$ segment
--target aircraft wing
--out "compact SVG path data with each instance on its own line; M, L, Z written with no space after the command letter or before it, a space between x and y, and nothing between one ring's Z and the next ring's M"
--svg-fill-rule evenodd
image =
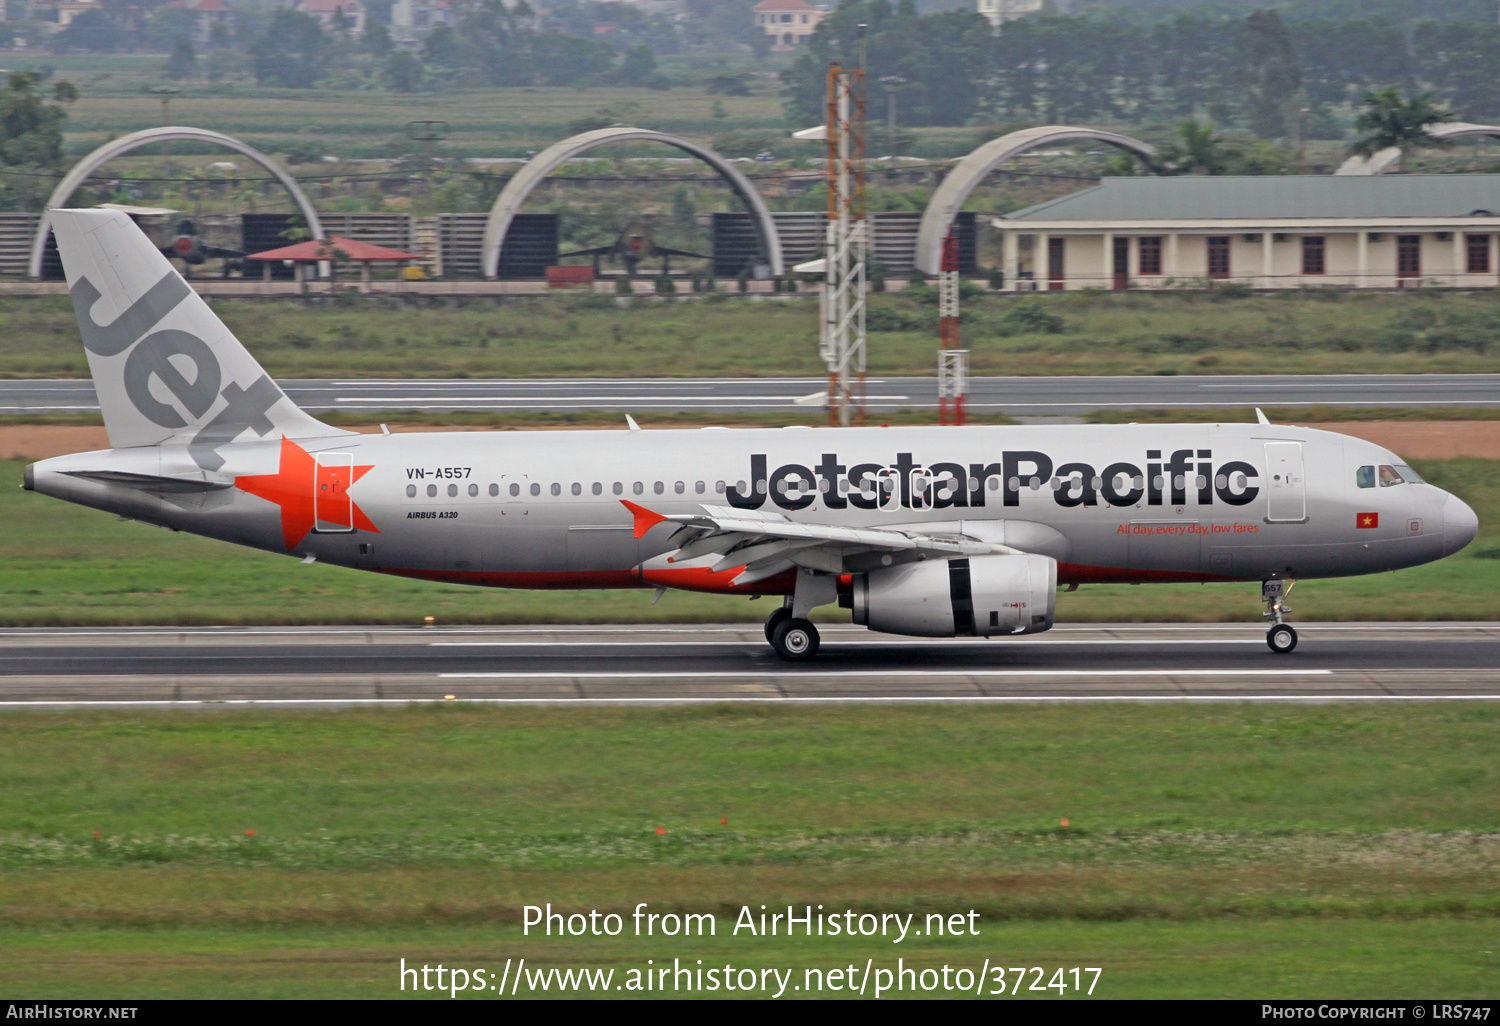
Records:
M929 556L940 558L997 553L1014 554L1022 550L954 534L940 534L901 529L855 528L795 523L782 514L703 505L703 514L664 515L626 500L620 500L635 518L634 532L637 539L660 522L681 525L671 538L679 547L667 557L669 562L682 562L710 555L722 557L709 569L716 573L743 565L743 569L732 583L743 586L779 574L794 566L832 573L862 572L882 565Z
M657 254L666 254L679 256L683 257L708 260L713 258L706 255L659 245L653 246Z

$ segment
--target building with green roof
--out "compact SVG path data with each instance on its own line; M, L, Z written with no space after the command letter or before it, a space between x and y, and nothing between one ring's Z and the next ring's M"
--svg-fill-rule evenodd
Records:
M1371 288L1500 286L1500 175L1477 174L1368 176L1146 177L1107 178L1089 189L1007 214L992 223L1004 233L1005 277L1011 289L1158 288L1231 280L1262 289L1328 286Z

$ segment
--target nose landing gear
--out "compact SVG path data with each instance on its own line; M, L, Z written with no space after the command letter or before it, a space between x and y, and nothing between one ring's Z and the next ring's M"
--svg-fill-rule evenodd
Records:
M1267 611L1262 614L1271 624L1266 636L1267 643L1272 652L1279 654L1288 654L1295 649L1298 639L1297 633L1292 626L1283 622L1283 614L1293 611L1285 603L1285 599L1295 585L1295 581L1283 579L1271 579L1263 582L1263 597L1267 604Z

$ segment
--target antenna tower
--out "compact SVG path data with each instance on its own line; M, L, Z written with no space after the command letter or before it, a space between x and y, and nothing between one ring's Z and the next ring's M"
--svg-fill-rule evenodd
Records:
M866 322L865 316L867 223L864 190L864 70L845 69L834 63L828 73L827 153L828 205L820 350L829 372L828 403L830 425L845 427L865 420Z
M966 410L968 350L960 348L959 301L959 259L957 238L951 228L943 242L942 264L939 279L940 346L938 361L939 423L943 424L964 425Z

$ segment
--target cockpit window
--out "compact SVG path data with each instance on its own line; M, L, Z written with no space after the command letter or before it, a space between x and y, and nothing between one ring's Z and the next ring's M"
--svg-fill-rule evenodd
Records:
M1381 487L1388 487L1405 483L1405 480L1395 467L1390 465L1380 465L1378 469L1379 479L1379 483Z
M1395 469L1406 483L1419 484L1426 484L1425 480L1413 470L1410 466L1406 465L1398 464Z
M1375 467L1372 465L1357 467L1356 474L1356 481L1357 487L1362 489L1375 487Z

